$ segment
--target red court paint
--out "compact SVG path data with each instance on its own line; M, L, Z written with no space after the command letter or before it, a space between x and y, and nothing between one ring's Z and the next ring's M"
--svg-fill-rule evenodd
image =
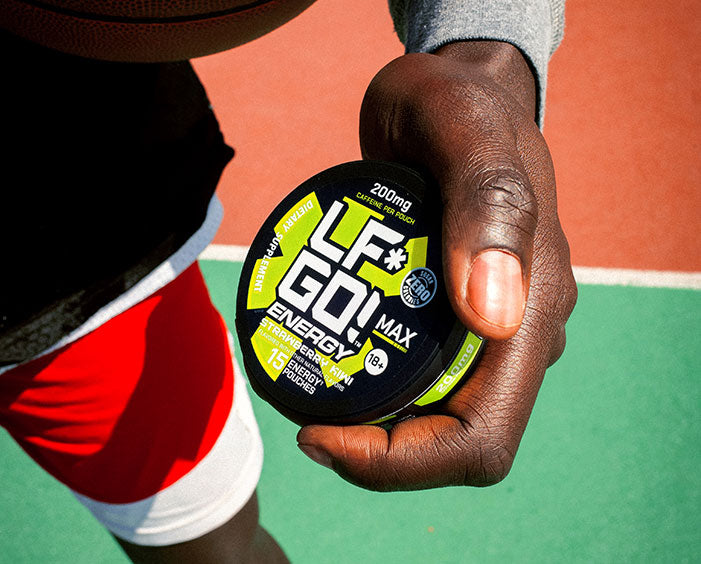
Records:
M684 0L661 9L653 0L615 2L567 2L565 40L551 60L544 132L552 152L557 177L559 210L575 265L661 270L701 271L701 245L697 210L701 208L701 191L696 187L701 147L701 115L697 108L701 95L696 74L701 62L696 29L701 13L701 3ZM358 112L365 89L376 72L404 50L394 34L386 3L375 0L357 0L351 15L345 0L318 2L293 21L265 37L235 50L194 61L206 86L228 141L237 149L237 155L224 173L220 194L226 210L225 221L215 243L249 245L258 227L288 190L316 172L337 163L361 157L358 148Z

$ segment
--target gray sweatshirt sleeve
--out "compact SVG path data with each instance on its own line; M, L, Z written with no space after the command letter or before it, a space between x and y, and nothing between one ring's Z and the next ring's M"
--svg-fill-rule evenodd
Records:
M534 70L538 88L538 122L542 127L543 119L548 60L562 39L564 28L564 0L389 0L390 9L398 36L405 46L407 52L430 52L450 42L469 39L490 39L508 42L520 49Z

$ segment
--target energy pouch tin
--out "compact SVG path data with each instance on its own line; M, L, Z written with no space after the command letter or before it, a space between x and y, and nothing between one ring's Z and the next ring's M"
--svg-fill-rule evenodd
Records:
M299 186L279 204L256 235L244 263L237 298L236 326L246 370L253 390L295 423L355 424L360 423L391 424L409 416L425 413L449 395L473 368L484 341L461 325L452 311L443 282L441 248L441 205L437 191L429 192L426 181L413 170L390 162L358 161L339 165L317 174Z

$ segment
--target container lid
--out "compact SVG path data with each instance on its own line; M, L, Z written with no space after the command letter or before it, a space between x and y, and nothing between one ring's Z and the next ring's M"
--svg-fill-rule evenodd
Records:
M455 317L447 298L442 276L440 195L416 172L402 166L385 162L359 161L339 165L315 175L290 193L272 212L254 239L244 264L238 291L236 325L247 374L254 390L290 419L298 423L350 423L374 421L401 410L432 387L463 345L468 332Z

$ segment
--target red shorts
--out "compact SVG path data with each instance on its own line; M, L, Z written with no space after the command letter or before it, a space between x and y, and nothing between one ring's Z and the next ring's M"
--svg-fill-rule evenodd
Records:
M259 478L263 450L243 380L235 373L227 328L212 304L198 266L194 264L163 288L74 342L0 374L0 422L29 455L48 472L68 486L105 526L117 535L132 542L151 545L170 544L196 538L229 520L251 496Z

